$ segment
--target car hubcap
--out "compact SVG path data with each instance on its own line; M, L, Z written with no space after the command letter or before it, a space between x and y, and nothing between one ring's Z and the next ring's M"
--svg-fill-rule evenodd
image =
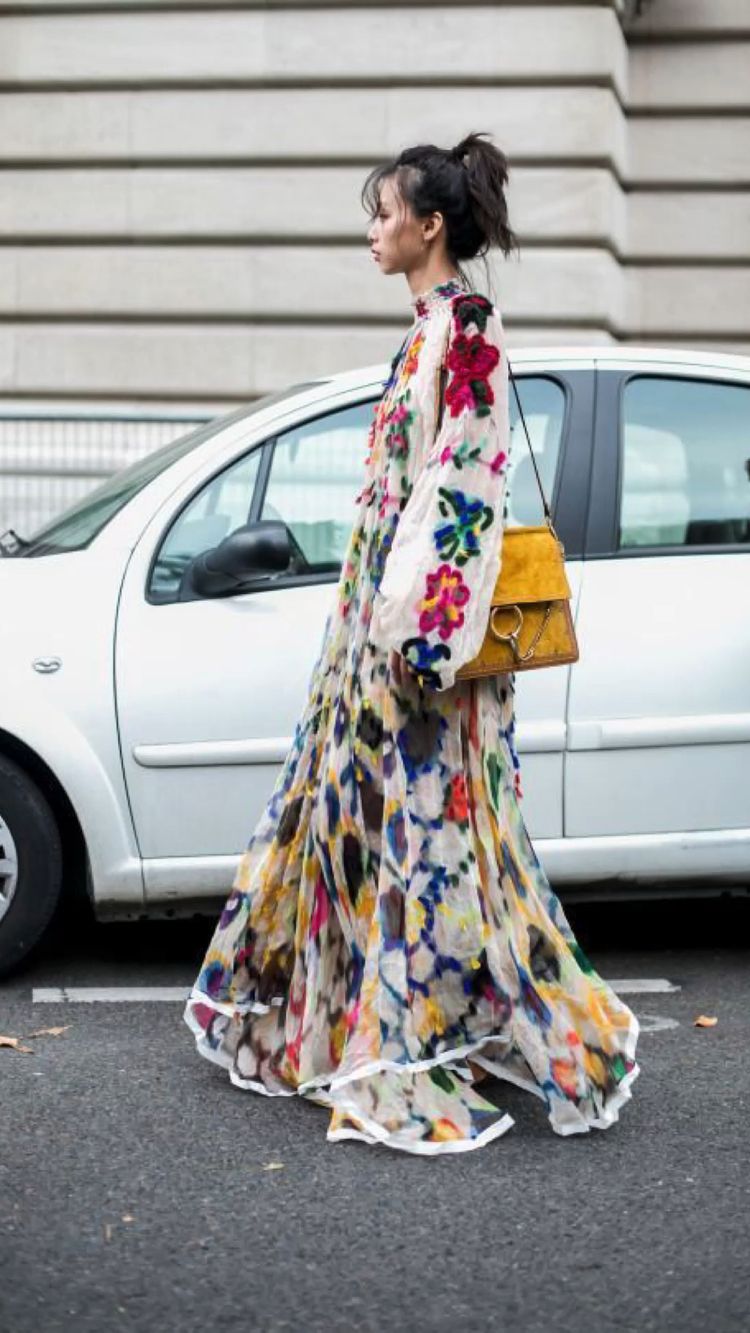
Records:
M0 814L0 922L8 910L16 890L18 882L18 858L15 844L9 828Z

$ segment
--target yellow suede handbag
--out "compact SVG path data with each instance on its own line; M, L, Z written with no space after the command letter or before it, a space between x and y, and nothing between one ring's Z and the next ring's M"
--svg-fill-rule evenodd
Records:
M508 371L526 436L545 514L545 523L535 526L506 527L503 533L501 566L491 601L488 623L484 639L476 656L457 670L456 680L572 663L579 659L579 649L570 608L571 592L565 569L563 545L556 533L539 474L514 376L508 364ZM440 429L447 368L442 360L438 374L437 429Z

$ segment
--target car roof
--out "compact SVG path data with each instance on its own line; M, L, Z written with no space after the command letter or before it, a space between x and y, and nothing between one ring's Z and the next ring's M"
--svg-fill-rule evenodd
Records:
M641 369L670 366L697 371L703 369L750 375L750 356L709 349L696 350L673 347L618 344L591 344L571 345L549 344L508 348L509 361L514 372L526 368L551 370L595 368L612 369ZM269 415L286 414L291 408L300 409L317 402L357 392L380 394L391 369L391 362L378 362L290 386L290 399L274 411L269 402Z

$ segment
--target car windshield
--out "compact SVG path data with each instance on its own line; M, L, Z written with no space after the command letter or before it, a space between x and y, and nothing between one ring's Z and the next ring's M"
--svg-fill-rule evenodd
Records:
M18 556L31 557L69 552L85 548L124 506L146 486L172 464L234 422L241 420L299 393L323 381L311 381L296 384L280 392L267 395L230 413L221 415L179 437L112 475L78 501L22 541Z

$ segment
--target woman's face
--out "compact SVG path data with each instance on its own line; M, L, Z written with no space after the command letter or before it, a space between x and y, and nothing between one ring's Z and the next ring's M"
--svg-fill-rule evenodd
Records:
M427 219L418 219L409 206L398 193L394 177L386 177L381 184L378 209L367 232L367 238L374 262L385 273L408 273L424 263L427 253L426 242L435 228Z

